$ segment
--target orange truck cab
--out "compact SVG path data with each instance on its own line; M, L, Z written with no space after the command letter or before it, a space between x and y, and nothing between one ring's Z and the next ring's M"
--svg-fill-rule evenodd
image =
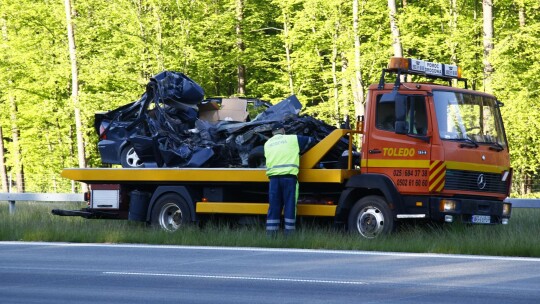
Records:
M371 235L366 228L372 225L372 232L383 232L392 228L392 221L385 216L389 208L394 220L413 218L450 222L458 220L468 223L489 224L507 224L511 213L511 205L502 201L509 195L512 171L509 160L509 150L499 108L503 105L494 96L480 92L432 83L401 82L403 76L417 75L448 81L467 81L461 78L461 71L455 66L404 58L392 58L388 68L383 71L380 82L370 86L366 102L364 132L361 150L361 175L354 176L349 179L338 213L348 214L348 219L344 215L339 218L343 221L347 220L350 229L357 228L362 234ZM357 190L374 191L376 195L362 204L346 203L349 196L354 197ZM385 83L385 74L392 74L396 76L394 83Z

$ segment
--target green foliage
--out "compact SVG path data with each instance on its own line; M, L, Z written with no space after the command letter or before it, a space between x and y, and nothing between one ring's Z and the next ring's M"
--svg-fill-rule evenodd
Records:
M506 126L507 136L511 150L512 164L516 170L518 179L524 176L535 176L539 174L540 162L537 156L540 152L540 147L538 143L540 139L540 113L536 110L540 105L540 80L538 76L540 72L540 66L536 63L540 61L540 54L536 51L540 46L538 38L540 34L540 24L535 24L527 27L520 28L501 41L500 46L493 52L493 62L496 69L493 79L493 87L506 105L502 109L503 118L508 122Z
M353 108L351 82L355 73L352 1L331 0L244 1L243 20L238 24L235 0L196 1L134 0L101 1L95 0L73 0L81 105L86 153L89 166L101 166L96 146L97 137L93 128L93 113L112 109L140 98L149 78L166 69L185 73L202 85L208 97L237 95L237 69L240 64L246 67L246 95L276 102L290 95L289 78L293 79L293 90L305 107L305 113L322 119L333 125ZM461 66L470 86L479 90L491 90L507 105L503 109L516 179L539 174L540 130L538 108L539 41L540 5L537 0L501 0L494 3L495 47L490 58L495 70L490 88L483 88L482 1L434 1L408 1L398 7L397 20L405 56L441 62L454 62ZM63 167L77 166L74 111L71 99L71 70L68 51L64 5L62 1L0 0L0 125L3 129L8 171L13 172L15 152L12 144L10 98L14 99L18 107L15 125L19 130L23 164L26 176L27 191L67 191L71 186L68 181L52 187L49 176L57 176ZM359 26L362 80L365 86L378 81L382 67L386 66L392 52L387 1L359 0ZM520 26L520 10L524 12L525 24ZM240 37L235 30L239 24L243 30ZM240 39L245 46L241 52L237 44ZM290 51L290 59L285 52L286 44Z
M46 190L49 186L44 186L40 180L43 174L50 174L58 172L58 168L65 165L72 166L69 156L69 125L74 122L64 111L70 108L68 82L69 62L64 60L66 44L62 34L65 30L62 21L52 17L63 13L63 5L48 1L43 2L12 3L1 3L0 17L4 20L1 40L2 48L2 62L8 67L0 75L0 101L5 105L13 98L18 108L14 124L18 128L23 164L28 177L27 183L36 184L37 190ZM6 120L2 119L4 134L10 142L12 122L6 114ZM6 153L8 166L13 165L12 153ZM12 145L7 144L8 152L14 151ZM11 113L10 109L3 113ZM35 183L31 180L36 177Z

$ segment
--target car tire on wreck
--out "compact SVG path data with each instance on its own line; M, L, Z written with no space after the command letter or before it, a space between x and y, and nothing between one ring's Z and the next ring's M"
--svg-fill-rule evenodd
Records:
M266 162L264 152L264 146L258 146L253 149L250 152L248 156L248 166L251 168L263 168L266 166Z
M132 145L126 145L122 150L120 158L120 161L123 168L143 168L145 164L141 161Z

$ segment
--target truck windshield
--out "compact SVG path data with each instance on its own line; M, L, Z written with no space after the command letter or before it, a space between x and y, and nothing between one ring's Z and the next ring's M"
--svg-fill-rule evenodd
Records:
M444 140L458 140L467 141L480 144L491 144L501 147L506 145L502 122L499 109L495 99L479 95L445 91L434 91L434 101L440 137Z

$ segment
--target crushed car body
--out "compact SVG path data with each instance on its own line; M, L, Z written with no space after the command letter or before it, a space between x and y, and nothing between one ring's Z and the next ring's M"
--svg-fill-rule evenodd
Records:
M272 136L271 127L274 122L281 121L287 133L313 137L317 143L336 128L314 118L300 114L302 106L298 99L293 95L274 105L259 99L249 98L212 98L204 99L204 91L198 84L182 73L165 71L151 79L140 99L111 111L96 114L94 127L99 137L98 148L103 164L119 164L126 168L147 167L265 167L263 146L267 139ZM321 162L321 166L336 166L335 162L348 148L348 139L344 138Z

